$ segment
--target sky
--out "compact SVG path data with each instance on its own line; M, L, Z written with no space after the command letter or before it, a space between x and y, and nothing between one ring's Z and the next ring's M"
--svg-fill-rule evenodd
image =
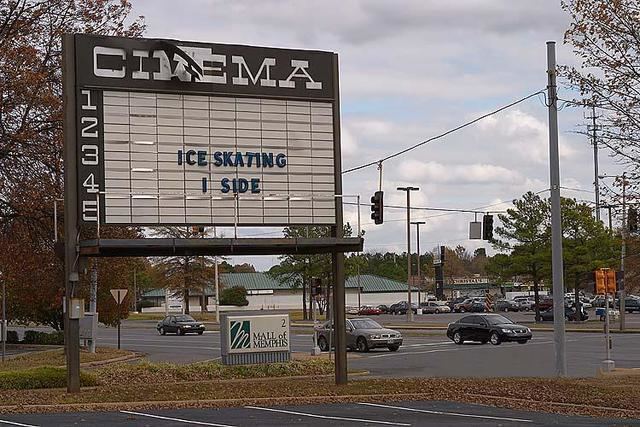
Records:
M546 87L546 41L556 40L558 64L574 65L579 61L562 39L570 20L558 1L468 0L445 1L437 0L336 0L314 1L292 0L229 1L211 0L134 0L133 15L144 15L147 25L146 37L332 51L339 54L341 99L342 163L345 169L367 163L429 138ZM406 205L406 194L395 189L399 186L415 186L421 189L412 193L412 206L497 211L503 211L526 191L538 192L549 187L547 108L542 94L452 134L383 164L383 187L386 205ZM565 106L559 111L560 171L564 196L593 201L593 149L588 139L576 132L585 129L587 110ZM468 228L475 215L413 210L412 221L427 221L421 228L420 242L423 253L439 245L464 246L470 251L483 246L493 253L487 242L468 239ZM385 224L374 226L368 205L361 208L362 228L365 232L365 251L406 251L406 212L398 209L384 209ZM343 175L343 194L359 194L365 203L378 188L378 171L375 166ZM277 262L277 256L260 257L233 257L230 262L250 262L262 271ZM600 150L600 174L616 174L620 169L605 150ZM238 236L278 237L279 229L243 229ZM355 226L358 214L354 206L345 206L345 220ZM568 99L575 95L560 85L559 98ZM411 232L415 249L415 227ZM230 236L233 230L220 230Z

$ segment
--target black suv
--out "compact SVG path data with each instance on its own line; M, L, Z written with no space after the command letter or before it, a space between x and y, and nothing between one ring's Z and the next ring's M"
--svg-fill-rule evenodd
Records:
M498 345L503 342L516 342L524 344L533 337L530 329L524 326L516 324L504 316L497 314L478 314L464 317L459 320L448 325L447 336L457 344L462 344L466 341L478 341L484 344L490 342L494 345Z

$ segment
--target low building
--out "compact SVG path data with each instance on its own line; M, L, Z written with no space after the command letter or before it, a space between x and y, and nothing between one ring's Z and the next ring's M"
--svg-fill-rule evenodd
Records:
M289 310L302 309L302 288L293 281L279 281L267 273L258 272L254 273L225 273L220 275L220 288L242 286L247 290L249 305L241 309L254 310L284 309ZM390 305L399 301L407 301L407 284L383 277L371 275L362 275L346 278L346 299L345 304L349 306L368 305L376 306L381 304ZM164 289L154 289L144 293L142 299L152 303L153 307L143 308L143 312L165 312L165 304L168 300L170 311L179 311L183 310L182 301L173 297L171 292ZM190 293L189 310L198 313L201 309L201 292L193 289ZM205 290L208 311L215 311L215 289L209 285ZM418 301L418 292L414 291L412 295L412 301Z

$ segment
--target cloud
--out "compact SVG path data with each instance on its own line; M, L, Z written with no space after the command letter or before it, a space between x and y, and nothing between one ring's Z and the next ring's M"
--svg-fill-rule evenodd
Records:
M424 162L412 159L405 162L404 166L401 170L401 176L407 180L425 180L429 182L440 184L453 184L457 185L474 184L503 183L515 184L524 181L524 177L516 171L500 166L485 164L466 164L448 165L436 162Z

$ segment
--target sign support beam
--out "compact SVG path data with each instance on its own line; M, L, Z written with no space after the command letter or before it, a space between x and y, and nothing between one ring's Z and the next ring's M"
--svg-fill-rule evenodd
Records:
M333 302L335 325L335 381L337 385L346 384L348 380L347 375L346 330L345 289L344 252L333 251L332 256L333 277L334 285ZM338 56L334 53L333 60L334 98L333 115L334 149L335 195L342 196L342 180L340 118L339 87L339 77ZM343 238L343 201L341 197L336 197L335 202L336 224L332 229L332 238Z
M76 105L75 76L75 41L73 35L65 34L63 40L63 69L64 135L64 192L65 268L65 293L66 309L64 314L65 332L67 378L67 392L72 393L80 393L80 364L79 319L70 319L70 303L74 293L74 287L78 280L78 254L76 248L79 233L78 218L77 160L75 115Z

